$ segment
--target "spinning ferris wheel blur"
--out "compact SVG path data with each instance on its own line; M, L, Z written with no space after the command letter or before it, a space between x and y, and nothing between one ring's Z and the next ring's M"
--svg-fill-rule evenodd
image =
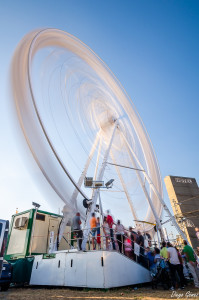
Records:
M45 29L27 34L18 46L15 53L12 65L12 73L13 93L21 126L27 142L36 161L49 183L65 204L65 210L73 213L78 211L85 216L85 210L82 204L83 198L97 198L97 193L89 194L91 190L86 189L83 184L85 176L91 176L95 180L107 180L114 178L114 184L112 190L101 190L102 205L104 209L110 208L115 218L121 219L125 226L132 225L133 220L142 220L153 223L161 227L160 218L163 204L161 178L157 161L149 138L141 120L132 102L121 85L113 74L100 58L82 42L68 33L55 29ZM144 228L149 231L153 226L147 223Z

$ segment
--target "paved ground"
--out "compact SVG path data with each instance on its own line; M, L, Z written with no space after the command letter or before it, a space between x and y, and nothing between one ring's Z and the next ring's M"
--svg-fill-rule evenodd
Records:
M67 299L76 300L80 300L111 299L142 299L146 300L165 299L199 299L199 289L196 289L189 285L185 290L176 290L175 292L167 291L163 290L161 287L156 290L152 290L151 287L144 287L136 289L131 287L121 288L106 290L83 289L63 288L29 288L31 287L23 288L11 288L6 292L0 292L0 299L5 300L41 300L47 299L52 300L63 300Z

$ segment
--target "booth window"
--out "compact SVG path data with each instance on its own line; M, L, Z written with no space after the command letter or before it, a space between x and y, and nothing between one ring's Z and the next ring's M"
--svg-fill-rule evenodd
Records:
M41 221L45 221L45 216L46 215L37 213L36 218L36 219Z

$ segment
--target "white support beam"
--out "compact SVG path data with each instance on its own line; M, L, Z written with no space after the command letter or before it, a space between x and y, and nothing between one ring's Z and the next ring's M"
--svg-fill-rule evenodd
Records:
M93 180L96 180L97 176L98 169L99 165L100 153L101 153L102 141L102 135L100 138L99 144L97 157L95 169ZM93 196L94 190L92 190L91 197L92 200Z
M147 180L154 192L158 198L163 207L163 208L169 215L173 223L173 224L178 232L182 237L183 239L187 240L187 238L183 232L180 228L176 221L175 217L173 216L172 215L170 211L162 197L157 190L157 189L154 185L152 181L146 172L145 171L145 176ZM121 132L122 134L126 143L133 154L133 155L137 162L140 168L143 169L143 167L137 157L131 146L129 144L125 136L121 130Z
M161 235L162 229L161 231L162 227L160 220L160 219L156 211L152 201L147 190L145 184L145 180L143 183L142 177L141 179L140 172L137 170L135 170L137 176L144 193L147 200L155 218L157 224L158 230L159 228ZM143 167L139 161L137 156L135 161L134 155L135 157L134 152L129 145L129 144L126 139L126 138L122 132L126 146L129 156L134 167L136 168L136 161L138 162L140 168L143 170ZM144 172L144 177L146 173L147 172Z
M98 151L96 163L95 171L94 175L93 180L96 180L97 176L97 173L99 164L99 160L101 151L102 143L102 138L101 136L98 148Z
M100 192L99 195L99 204L100 214L102 218L102 223L104 219L104 216L102 204Z
M111 151L110 157L111 155L112 160L114 163L115 168L121 183L125 193L127 199L133 216L135 221L136 220L138 219L135 209L133 205L133 203L129 194L125 183L119 168L117 164L116 163L113 153Z
M95 152L100 136L100 131L99 131L96 136L95 140L93 144L89 155L83 170L81 175L78 181L77 186L79 188L78 190L76 187L71 197L70 202L74 203L75 210L76 214L78 212L77 203L77 197L79 193L79 190L81 188L83 182L85 177L91 161ZM67 223L68 223L71 212L68 212L68 207L66 204L63 209L63 218L60 226L59 233L59 242L60 242L63 235L63 233Z
M89 155L83 170L81 175L78 181L77 185L79 188L81 187L85 177L91 161L95 152L100 136L100 131L99 131L96 136L95 140L93 144ZM75 189L71 197L71 201L74 202L76 211L77 213L77 198L79 191L76 189Z

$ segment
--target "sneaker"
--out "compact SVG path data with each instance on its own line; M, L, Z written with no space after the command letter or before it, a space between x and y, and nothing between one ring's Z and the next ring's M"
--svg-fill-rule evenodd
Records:
M169 289L172 291L174 291L174 287L173 286Z

